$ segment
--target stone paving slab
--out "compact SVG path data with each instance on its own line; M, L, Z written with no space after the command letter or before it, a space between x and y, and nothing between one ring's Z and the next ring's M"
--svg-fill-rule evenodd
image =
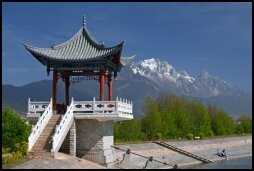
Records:
M55 158L50 157L44 158L33 158L18 166L13 169L108 169L105 167L90 161L83 159L75 157L61 153L57 153Z
M216 155L217 151L220 151L225 148L230 160L230 158L234 158L238 156L252 155L252 136L241 136L243 137L220 138L216 139L204 140L180 141L171 141L165 142L182 149L213 161L219 160L223 160L225 159ZM148 164L149 168L157 168L163 169L172 168L173 165L176 164L181 168L181 166L185 166L189 164L198 164L202 162L171 150L154 143L139 143L137 144L114 145L122 149L131 149L131 151L148 157L153 156L153 158L166 163L170 164L172 166L165 165L161 163L154 161ZM37 158L31 159L20 165L13 169L108 169L103 166L87 160L75 157L61 153L57 153L55 158ZM145 165L148 159L138 156L131 154L130 153L130 157L125 161L120 164L111 165L111 166L107 168L115 169L142 169ZM121 161L125 152L115 149L115 158Z
M252 136L241 136L239 137L221 138L205 140L177 141L179 142L173 141L168 141L169 144L197 155L213 161L220 160L224 160L224 158L217 156L216 153L222 151L222 149L226 149L227 154L229 155L229 159L234 157L241 156L248 154L248 155L252 155ZM166 148L154 143L137 143L139 144L134 144L114 145L122 149L131 149L132 152L143 155L148 157L153 156L153 158L163 162L165 162L173 166L175 163L179 166L190 164L194 164L203 163L200 161L192 158L176 152ZM118 167L123 168L140 168L140 169L144 167L147 159L142 157L131 154L129 160L122 164L118 164ZM171 167L160 163L153 161L150 167L153 168L169 168ZM116 154L116 160L117 158L120 162L123 157L122 157L125 152L119 150L115 150Z

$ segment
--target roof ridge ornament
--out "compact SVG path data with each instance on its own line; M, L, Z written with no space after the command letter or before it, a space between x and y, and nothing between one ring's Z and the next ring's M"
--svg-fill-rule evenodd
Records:
M83 23L82 24L84 28L86 25L86 18L84 13L83 18Z
M51 47L53 50L55 48L55 44L52 44Z

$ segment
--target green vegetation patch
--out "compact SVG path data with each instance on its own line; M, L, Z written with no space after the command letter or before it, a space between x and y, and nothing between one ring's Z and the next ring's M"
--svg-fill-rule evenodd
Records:
M16 113L11 109L9 108L4 108L2 111L2 167L4 168L8 168L13 167L19 163L20 163L23 158L27 155L28 145L28 136L30 135L31 131L31 126L27 124L25 120L24 120Z
M188 100L185 96L180 97L173 94L165 94L156 99L149 97L145 98L145 104L143 108L144 114L145 114L143 118L119 122L114 125L114 134L115 142L126 142L149 141L159 140L178 139L192 139L197 136L201 138L207 137L220 136L239 134L248 133L252 133L252 123L250 117L244 116L239 118L236 123L233 120L225 111L213 105L209 105L207 107L199 101L195 100Z

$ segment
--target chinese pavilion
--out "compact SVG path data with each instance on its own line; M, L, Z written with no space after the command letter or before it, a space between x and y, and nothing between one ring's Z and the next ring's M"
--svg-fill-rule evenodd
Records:
M25 48L41 63L46 66L48 76L52 70L53 73L53 94L50 102L31 102L29 97L27 118L32 118L36 117L38 120L29 137L29 154L32 156L38 156L49 155L54 156L56 152L61 151L76 156L85 158L94 161L98 163L107 165L115 161L113 145L113 123L120 120L133 119L132 110L133 106L132 102L121 98L117 98L113 101L112 82L112 77L116 78L121 69L132 61L134 57L121 57L122 50L124 41L115 46L107 47L103 44L98 43L87 29L85 15L83 19L83 24L80 30L69 40L59 45L53 45L49 48L40 48L24 44ZM69 90L70 84L83 79L92 80L99 80L99 101L94 100L88 101L74 101L73 97L69 103ZM57 104L57 82L61 77L65 84L65 104ZM104 100L104 87L106 81L108 88L108 101ZM64 111L64 115L59 114Z

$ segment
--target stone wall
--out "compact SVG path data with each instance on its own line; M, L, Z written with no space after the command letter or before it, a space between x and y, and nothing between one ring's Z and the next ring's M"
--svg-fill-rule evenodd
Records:
M95 162L97 163L109 165L107 164L114 162L114 149L110 146L114 144L113 139L113 121L108 121L102 122L97 120L89 119L83 119L81 120L75 120L76 126L76 153L77 157L81 157Z
M66 154L70 154L70 131L69 131L65 138L65 140L64 140L62 145L61 146L59 150L59 152L62 152Z

